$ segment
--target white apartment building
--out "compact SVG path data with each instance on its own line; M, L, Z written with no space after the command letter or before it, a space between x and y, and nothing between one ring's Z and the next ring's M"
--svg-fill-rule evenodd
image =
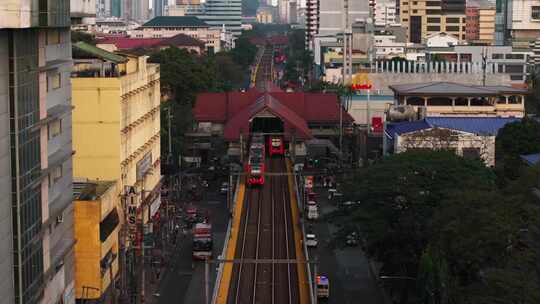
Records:
M507 12L511 15L511 22L509 23L509 27L512 38L516 40L533 40L540 36L540 0L508 0L510 7L508 8L512 11Z
M397 9L395 0L377 0L374 7L374 22L376 26L382 26L395 25L400 23L397 17Z

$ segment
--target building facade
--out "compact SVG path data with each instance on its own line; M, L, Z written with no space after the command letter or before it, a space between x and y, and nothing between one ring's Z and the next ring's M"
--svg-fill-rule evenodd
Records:
M218 52L221 50L220 29L211 28L209 24L194 16L161 16L153 19L136 29L128 31L129 36L135 38L169 38L180 34L184 34L202 41L205 43L207 49L210 53L214 52Z
M5 276L0 285L0 303L74 303L74 263L73 250L74 244L72 196L70 192L72 182L71 89L69 78L71 63L70 21L69 0L41 2L36 6L29 7L25 1L0 1L0 96L0 194L1 217L0 222L0 238L2 242L0 269Z
M152 219L161 204L160 193L161 183L160 160L160 82L159 65L147 64L147 57L130 55L121 56L81 42L74 45L80 55L76 57L72 75L74 112L73 121L74 145L77 151L74 161L74 176L83 179L107 181L115 181L117 185L115 206L119 213L123 231L120 242L120 256L137 258L140 264L140 257L134 247L141 245L143 226L151 225ZM121 280L127 285L121 287L122 292L128 292L128 286L138 286L137 274L131 273L124 263L134 263L124 260L122 268L128 278L136 281ZM138 225L133 225L126 220L131 216ZM136 289L130 291L134 297L139 294Z
M422 43L427 36L442 32L456 36L462 41L466 40L465 29L466 22L465 9L465 0L452 0L434 1L420 0L416 1L400 0L400 12L401 24L406 28L409 41L416 43Z
M224 26L227 31L232 32L235 37L240 36L242 29L242 0L207 0L204 4L204 14L197 15L200 19L207 23L211 28L221 30Z
M485 45L495 45L495 29L496 13L495 6L491 3L486 1L482 2L472 2L472 1L467 4L466 15L466 39L469 43Z
M396 5L396 0L376 0L373 11L374 18L374 22L376 26L388 26L392 25L399 24Z
M83 300L93 300L103 303L115 298L116 289L113 284L118 278L119 268L119 232L120 228L119 213L116 206L118 191L115 182L103 181L86 181L79 183L75 183L74 189L75 229L75 234L78 241L75 247L76 267L76 298ZM115 303L115 300L109 302Z

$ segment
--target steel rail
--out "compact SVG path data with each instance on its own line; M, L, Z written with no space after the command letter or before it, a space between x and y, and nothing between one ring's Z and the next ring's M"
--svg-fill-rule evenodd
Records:
M259 259L259 249L260 239L261 213L262 207L261 205L262 201L263 193L259 192L258 208L257 223L257 233L256 246L255 259ZM254 277L253 286L252 299L252 303L255 304L256 302L257 280L257 274L258 264L254 264Z
M247 202L246 213L246 217L244 223L243 235L242 244L240 255L240 260L244 260L245 248L247 236L247 232L249 224L250 209L252 208L251 203L252 202ZM235 299L235 303L239 303L239 300L241 281L243 271L243 267L244 263L240 263L238 272L237 277L238 275L237 281ZM258 193L256 192L252 192L252 194Z

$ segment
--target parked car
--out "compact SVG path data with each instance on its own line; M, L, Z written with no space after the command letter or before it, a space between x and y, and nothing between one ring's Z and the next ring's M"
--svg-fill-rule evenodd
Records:
M229 186L227 182L223 182L220 188L220 193L223 194L227 194L228 190L229 190Z
M318 241L315 235L316 234L306 234L306 246L309 247L316 247L318 245Z
M337 189L333 188L332 188L328 190L328 200L338 200L342 198L343 197L343 193L339 192Z
M307 216L308 220L314 220L318 219L319 215L317 206L312 205L308 205L308 209Z

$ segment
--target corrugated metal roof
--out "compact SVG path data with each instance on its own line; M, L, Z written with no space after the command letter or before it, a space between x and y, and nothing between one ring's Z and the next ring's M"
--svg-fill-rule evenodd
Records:
M240 132L249 133L249 122L253 117L262 111L266 110L283 120L286 138L290 137L293 131L297 139L308 139L312 137L306 121L290 109L282 104L268 93L266 93L260 97L257 101L244 108L230 119L225 126L224 131L224 137L228 140L237 140L240 136Z
M432 82L428 83L404 84L388 86L396 93L403 95L432 95L443 94L447 96L457 95L484 96L495 96L500 95L503 93L518 93L523 94L527 92L527 90L515 88L510 86L474 86L463 84L448 82Z
M83 52L101 59L113 62L114 63L124 63L128 61L129 60L125 57L109 52L103 49L97 47L93 45L81 41L74 44L73 45L75 48Z
M208 27L209 25L205 22L197 17L193 16L159 16L154 18L142 25L142 27Z
M531 166L535 166L540 163L540 153L537 153L535 154L521 155L521 157L527 164Z
M496 136L501 128L502 128L508 123L519 121L521 120L518 118L486 117L428 117L422 120L409 122L391 123L387 125L386 132L388 137L393 138L395 134L399 135L425 129L434 128L436 127L450 129L474 134Z

